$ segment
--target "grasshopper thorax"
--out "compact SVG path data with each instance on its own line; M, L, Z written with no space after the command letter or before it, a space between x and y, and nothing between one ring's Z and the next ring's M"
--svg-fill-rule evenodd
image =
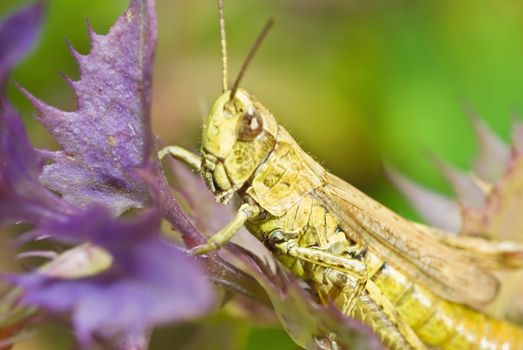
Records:
M201 151L204 159L202 163L202 172L207 185L220 202L227 203L235 192L243 188L249 181L257 169L265 160L275 145L278 131L278 125L271 113L249 93L242 89L238 89L231 101L230 96L230 91L225 92L215 102L204 126Z

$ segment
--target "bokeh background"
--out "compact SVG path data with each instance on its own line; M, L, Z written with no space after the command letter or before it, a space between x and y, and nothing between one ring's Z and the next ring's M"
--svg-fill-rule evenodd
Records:
M420 183L450 195L450 189L434 169L428 155L433 154L463 169L471 165L476 149L474 135L463 105L471 105L504 140L510 140L510 122L523 108L523 2L516 0L241 0L225 0L231 82L263 24L271 16L277 16L278 22L249 69L242 85L253 93L269 108L300 144L327 168L409 218L416 218L415 214L384 177L381 165L386 160ZM158 0L159 43L154 77L153 126L162 141L197 148L202 119L221 89L221 64L216 0ZM74 96L58 72L77 78L78 73L64 43L65 37L81 52L87 52L86 17L98 33L104 33L127 6L127 0L49 0L41 42L34 54L15 70L13 79L44 100L65 109L74 109ZM153 336L153 349L296 349L283 331L224 311L205 320L161 330ZM71 340L60 328L50 327L15 348L21 350L66 350ZM30 116L32 109L16 89L11 88L10 95L23 114L32 140L39 147L56 148L50 136ZM1 234L0 266L3 271L13 265L13 252ZM1 17L28 1L22 0L0 0Z

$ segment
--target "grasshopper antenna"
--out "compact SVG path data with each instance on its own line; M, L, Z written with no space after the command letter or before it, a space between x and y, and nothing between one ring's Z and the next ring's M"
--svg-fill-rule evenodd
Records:
M220 29L221 46L222 56L222 87L224 93L228 90L228 76L227 48L224 13L223 0L218 0L219 23Z
M271 17L266 23L264 27L258 36L254 44L248 54L248 55L243 64L235 81L231 90L229 101L233 100L245 72L257 51L263 42L270 30L273 26L275 22L275 18Z

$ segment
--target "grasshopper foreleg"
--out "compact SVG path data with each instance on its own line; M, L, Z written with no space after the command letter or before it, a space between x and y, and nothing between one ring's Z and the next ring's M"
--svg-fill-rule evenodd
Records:
M167 146L158 152L158 158L162 159L169 154L175 158L180 160L187 164L192 168L197 171L201 171L202 158L199 156L181 147L177 146Z
M277 231L272 233L269 239L272 245L276 248L279 253L314 264L322 266L326 268L325 272L327 279L339 280L339 273L346 274L351 280L355 282L355 286L350 294L350 298L344 306L344 313L350 315L354 308L355 303L357 299L365 289L367 282L367 267L365 263L359 260L347 256L334 254L318 248L304 247L300 247L296 241L287 239L281 232Z
M253 204L245 203L240 206L240 207L235 218L223 228L211 237L209 239L205 244L195 247L192 251L193 256L207 253L217 250L229 241L242 227L248 219L258 215L259 211L259 207Z

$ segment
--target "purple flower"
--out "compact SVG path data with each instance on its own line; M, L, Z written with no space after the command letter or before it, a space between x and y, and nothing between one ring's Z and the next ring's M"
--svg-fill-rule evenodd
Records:
M25 275L11 277L11 281L24 289L22 300L23 304L34 305L52 314L71 314L75 335L81 345L89 349L97 338L108 339L115 337L126 339L146 333L150 326L193 318L209 310L212 305L212 292L206 279L202 277L201 271L181 249L158 238L160 219L159 211L153 210L132 221L115 220L105 208L94 207L76 215L71 215L67 220L47 224L41 228L54 233L52 238L73 243L91 242L96 248L95 253L101 248L109 254L111 259L110 266L91 276L67 278L65 271L78 272L61 267L59 260L46 266L40 271ZM94 250L92 246L81 246L76 249L74 256L84 253L90 256ZM104 262L103 256L99 256L93 263Z
M213 293L208 281L196 262L177 246L167 243L160 235L161 214L153 202L151 187L163 180L157 173L158 166L151 165L152 146L148 121L151 59L154 48L154 8L151 1L132 1L131 5L110 32L118 38L126 38L133 42L103 43L103 37L91 35L99 39L91 57L83 61L85 85L77 84L84 106L91 107L73 116L64 116L48 126L64 147L64 153L36 152L27 138L20 118L2 94L0 113L0 225L26 221L34 226L33 236L46 236L58 243L76 246L36 271L21 275L7 275L7 280L22 288L20 304L38 307L42 312L71 319L80 346L91 348L96 340L110 348L146 347L149 329L155 325L192 318L208 311L213 306ZM20 45L1 52L0 60L5 76L30 45L28 39L17 41ZM113 67L99 67L101 52L109 52L107 45L118 45L123 51L116 50L125 62ZM118 94L123 98L118 104L109 96L103 100L98 83L104 88L119 81L124 85ZM117 218L113 215L133 206L142 207L148 205L153 207L130 221ZM0 29L27 25L34 11L24 10L21 15L17 15ZM89 138L99 141L105 138L113 148L110 153L103 147L93 150ZM34 38L38 21L33 21L30 28L20 29L24 38ZM63 197L58 197L41 183L40 178L54 190L63 189ZM50 156L56 162L43 168L43 156ZM83 266L70 266L84 256L89 257ZM94 125L83 118L106 117ZM133 48L144 50L143 56L133 56ZM90 136L75 139L76 131ZM143 177L159 179L150 185ZM54 109L39 104L46 112ZM55 181L50 184L47 180L54 176ZM33 8L41 12L39 4ZM108 76L99 76L104 71Z
M39 1L38 3L26 7L0 23L0 94L4 94L5 85L9 74L11 70L20 60L24 58L33 45L39 33L39 29L42 17L42 5Z

